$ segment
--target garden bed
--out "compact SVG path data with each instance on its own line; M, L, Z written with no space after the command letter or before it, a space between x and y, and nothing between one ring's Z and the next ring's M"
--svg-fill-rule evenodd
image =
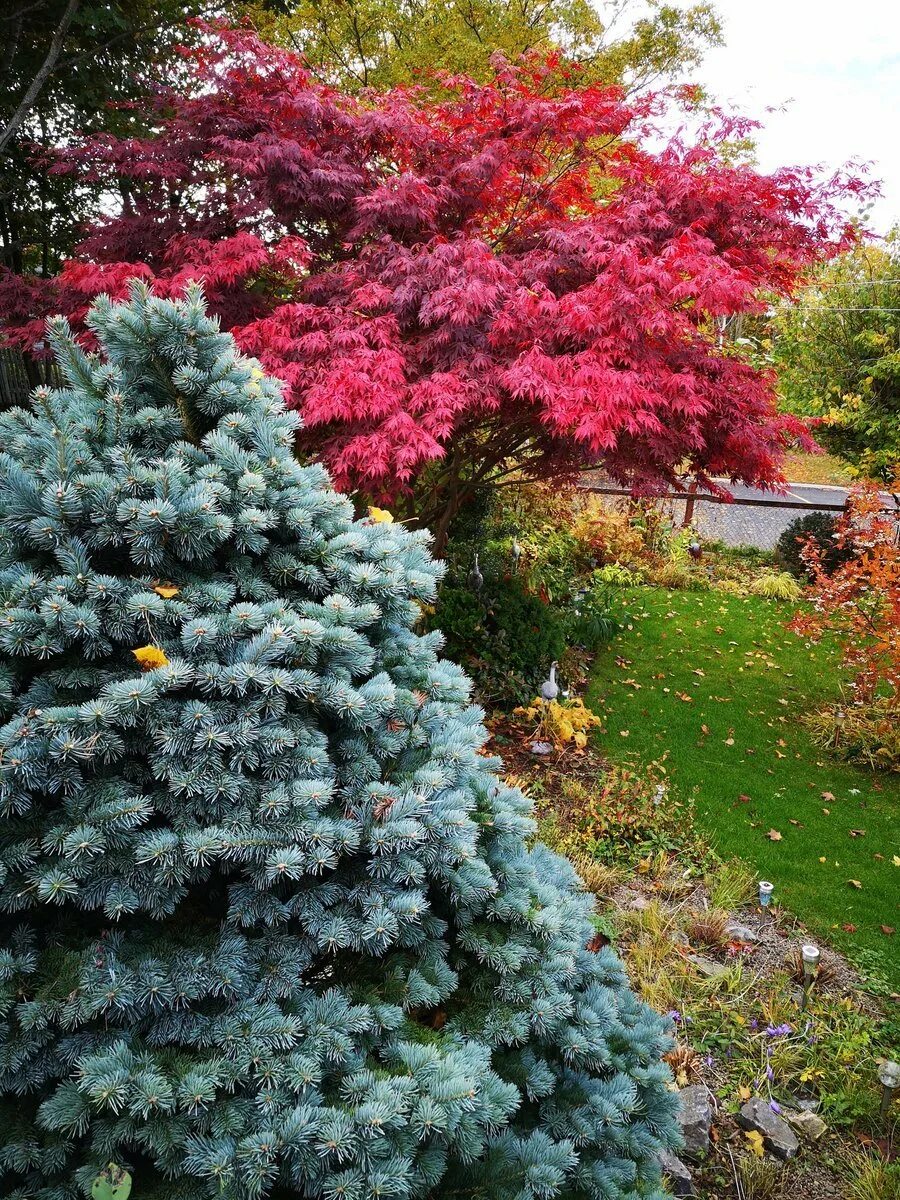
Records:
M708 1149L689 1164L696 1193L707 1200L771 1200L792 1195L811 1200L892 1200L900 1194L900 1176L892 1163L895 1147L879 1113L878 1061L897 1052L900 1025L892 998L863 977L840 951L823 942L820 971L804 1009L799 947L817 936L783 906L759 907L756 873L738 860L722 861L697 825L693 804L670 796L665 775L625 772L610 765L596 745L542 757L531 754L527 724L495 716L491 748L503 753L508 772L535 798L541 836L573 859L597 899L597 940L615 944L637 991L675 1022L677 1046L669 1061L680 1088L708 1089L713 1113ZM782 1163L738 1125L739 1108L754 1096L783 1115L805 1105L826 1126L815 1142L801 1135L798 1155Z

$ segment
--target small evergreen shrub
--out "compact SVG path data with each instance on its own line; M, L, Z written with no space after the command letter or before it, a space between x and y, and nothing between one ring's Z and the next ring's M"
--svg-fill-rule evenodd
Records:
M812 573L802 557L803 546L810 541L814 542L822 551L822 564L826 574L830 575L851 556L847 550L839 546L835 540L837 521L835 516L826 512L813 512L802 515L791 522L781 534L777 543L776 556L779 563L796 578L806 581L812 578Z
M529 592L517 577L487 579L479 593L468 583L461 585L444 584L440 589L438 604L430 619L431 628L442 631L448 656L462 663L474 676L480 700L495 704L521 703L531 698L537 686L546 677L551 661L560 659L565 648L566 610L546 603L538 596Z
M297 1197L354 1200L489 1196L498 1200L661 1200L657 1152L675 1140L675 1098L661 1056L670 1046L665 1022L635 998L613 953L595 946L589 898L570 866L532 839L531 806L480 752L486 737L461 669L439 657L440 635L412 632L421 608L434 599L438 574L424 533L357 519L318 466L300 466L291 453L296 426L272 382L207 317L196 287L181 302L161 301L137 284L125 306L100 299L89 316L100 354L87 358L58 321L50 335L66 385L0 417L0 641L6 722L0 730L0 1194L18 1200L75 1200L110 1163L133 1178L135 1200L248 1200Z
M607 578L600 569L592 573L581 590L575 595L566 611L566 627L565 634L567 643L579 646L589 652L594 652L614 637L621 627L620 617L622 613L621 586Z

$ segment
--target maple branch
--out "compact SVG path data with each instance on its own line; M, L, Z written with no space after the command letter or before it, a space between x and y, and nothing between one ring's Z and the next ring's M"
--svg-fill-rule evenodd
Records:
M34 77L22 100L0 137L0 155L2 155L33 107L51 74L60 55L66 34L81 0L68 0L67 6L54 33L46 56L42 65Z

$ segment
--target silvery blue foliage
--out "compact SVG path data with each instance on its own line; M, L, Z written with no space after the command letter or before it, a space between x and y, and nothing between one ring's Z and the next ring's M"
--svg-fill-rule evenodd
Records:
M439 656L440 636L414 633L420 604L432 601L439 572L424 534L355 517L319 466L300 466L292 452L296 418L282 407L278 389L206 315L198 288L170 303L135 285L129 304L97 301L90 320L100 353L86 357L59 321L51 336L66 385L0 417L0 642L5 723L0 731L0 1184L5 1198L63 1200L85 1194L98 1170L113 1160L132 1171L135 1200L279 1197L373 1200L460 1196L510 1200L659 1197L657 1151L674 1140L674 1099L661 1058L668 1041L664 1022L634 998L611 951L591 952L590 903L568 863L531 841L530 805L481 752L485 735L464 674ZM150 650L142 670L132 651Z

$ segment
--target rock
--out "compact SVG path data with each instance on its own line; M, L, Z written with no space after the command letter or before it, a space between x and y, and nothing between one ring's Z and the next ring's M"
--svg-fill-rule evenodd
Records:
M676 1197L689 1198L697 1195L693 1185L693 1180L689 1169L682 1161L669 1150L663 1150L659 1156L659 1162L664 1175L668 1177L672 1193Z
M627 905L628 908L635 911L645 911L650 905L650 901L644 896L639 894L630 899Z
M553 746L551 743L542 741L536 741L530 745L530 752L535 755L550 755L553 751Z
M710 978L718 978L728 973L730 969L726 964L718 963L703 956L695 954L690 954L686 957L696 968L700 972Z
M827 1130L827 1126L823 1119L811 1111L801 1110L796 1112L785 1112L785 1118L793 1129L804 1139L810 1141L817 1141Z
M737 922L728 922L725 926L725 931L732 940L748 943L755 943L759 941L759 935L755 930L744 924Z
M699 1084L680 1089L679 1096L681 1106L679 1116L684 1142L684 1155L690 1160L695 1160L708 1152L710 1147L710 1132L712 1121L712 1110L709 1091L706 1086Z
M743 1104L736 1119L742 1129L757 1132L763 1136L765 1148L777 1157L785 1160L795 1157L799 1149L799 1141L786 1121L773 1112L766 1100L755 1096Z
M818 1112L821 1106L821 1102L813 1099L802 1099L795 1102L795 1107L799 1110L805 1112L814 1113Z

